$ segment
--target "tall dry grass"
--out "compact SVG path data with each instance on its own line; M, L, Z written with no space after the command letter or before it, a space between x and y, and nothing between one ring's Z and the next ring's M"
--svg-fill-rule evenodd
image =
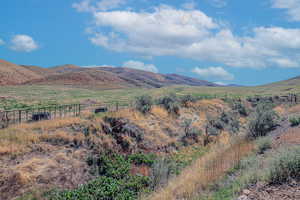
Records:
M155 192L150 196L144 199L155 200L160 200L191 199L195 196L201 194L207 187L210 184L224 176L225 172L229 170L237 164L241 159L249 154L254 149L254 145L250 142L247 141L242 138L239 138L232 141L226 145L214 144L211 148L212 150L194 162L191 166L187 168L178 176L171 180L167 186Z
M60 128L76 123L80 123L82 120L79 118L66 118L64 119L58 119L46 121L36 122L38 123L21 124L7 128L7 129L0 130L0 155L16 155L24 153L31 150L32 145L36 144L46 137L54 137L47 131L54 131L59 128ZM71 137L61 133L54 136L62 136L59 138L66 137Z

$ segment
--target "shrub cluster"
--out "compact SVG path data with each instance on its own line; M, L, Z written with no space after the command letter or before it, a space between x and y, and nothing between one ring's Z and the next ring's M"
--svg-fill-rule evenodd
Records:
M145 164L149 166L152 166L154 162L154 155L148 155L138 154L127 156L128 157L115 153L108 152L104 153L97 157L92 156L87 159L87 163L91 168L91 173L99 177L96 179L78 188L73 190L69 190L59 191L56 190L49 192L48 196L50 200L69 200L78 199L82 200L93 199L121 200L130 199L137 199L138 195L141 191L147 190L151 184L151 180L149 177L140 175L131 175L130 173L131 165L134 164L140 165L141 164Z
M176 115L179 115L179 111L180 109L179 105L179 101L176 95L172 94L171 93L170 95L163 97L159 99L158 98L157 104L163 106L168 112L168 113Z
M280 184L292 180L300 181L300 149L298 145L297 147L289 148L285 149L280 152L279 151L279 156L274 157L274 159L271 164L270 167L271 167L269 175L269 179L270 183L276 184Z
M300 117L293 117L289 119L290 123L292 127L297 126L299 126L300 124Z
M180 102L182 106L187 107L189 106L189 103L195 102L200 98L197 98L191 95L184 95L184 96L180 98Z
M268 132L272 131L277 125L277 122L279 117L276 113L272 108L272 107L267 104L259 104L256 109L255 113L253 114L252 119L249 124L249 128L248 135L250 138L255 138L263 136L266 136Z
M149 113L151 109L153 104L153 100L152 100L151 96L147 95L142 95L144 96L140 96L136 98L135 102L135 106L137 110L144 114Z

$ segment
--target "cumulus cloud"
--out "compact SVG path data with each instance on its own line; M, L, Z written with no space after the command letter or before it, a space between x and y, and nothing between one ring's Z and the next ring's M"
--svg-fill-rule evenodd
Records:
M286 11L288 15L290 20L295 21L300 21L300 0L272 0L272 7L275 8L282 9L286 10Z
M195 1L191 1L184 3L180 6L185 9L190 10L196 9L197 3L196 5Z
M299 52L300 46L300 29L290 29L279 27L255 27L249 35L245 36L235 35L231 30L199 10L188 10L178 9L168 6L160 6L151 11L142 11L138 12L132 11L104 11L93 12L94 22L95 27L90 29L90 41L94 44L118 52L131 52L136 53L142 56L174 56L218 63L229 66L236 67L247 67L258 68L278 66L279 67L300 67L300 56Z
M146 64L142 62L138 61L130 60L126 62L123 65L123 67L135 69L147 71L151 72L158 73L158 70L155 65L151 64Z
M192 70L192 71L201 77L206 79L217 80L232 80L234 79L234 75L228 72L221 67L217 67L201 68L197 67Z
M0 46L5 44L4 39L3 41L0 37Z
M82 0L81 2L73 3L72 6L74 8L79 12L92 12L101 11L105 11L117 8L120 6L125 4L126 2L126 0L103 0L99 1L91 0Z
M212 6L219 8L225 7L227 4L227 0L206 0L209 1Z
M105 67L116 67L111 65L107 65L103 64L105 65L90 65L82 66L80 67L87 68L92 68Z
M27 35L15 35L12 39L10 48L15 51L26 52L30 52L35 50L38 49L38 45L34 40L33 38Z

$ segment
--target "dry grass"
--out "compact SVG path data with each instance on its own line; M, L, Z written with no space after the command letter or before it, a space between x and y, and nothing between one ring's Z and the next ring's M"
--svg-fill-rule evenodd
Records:
M238 139L226 145L215 144L211 148L212 150L199 159L194 162L191 166L187 168L177 177L170 181L168 185L156 192L151 196L146 199L155 200L160 200L191 199L196 195L204 191L207 186L215 181L219 179L223 176L225 172L232 168L242 158L247 155L253 150L254 146L253 144L242 139Z
M14 126L13 128L21 130L23 129L27 129L31 130L36 129L40 129L41 131L45 131L54 130L58 128L60 128L68 126L72 124L79 123L83 122L84 121L80 118L76 117L74 118L68 118L49 120L41 121L39 122L22 124Z
M48 139L58 137L58 139L71 140L77 139L79 140L83 139L78 135L72 136L65 133L59 133L49 134L48 131L53 131L60 128L76 123L80 123L82 120L78 118L66 118L64 119L59 119L28 124L22 124L11 127L6 129L0 130L0 155L17 155L25 153L29 151L33 145L38 143L42 140L45 140L48 136Z

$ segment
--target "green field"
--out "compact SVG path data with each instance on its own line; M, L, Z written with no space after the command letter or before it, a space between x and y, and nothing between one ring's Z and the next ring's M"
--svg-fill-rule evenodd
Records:
M291 86L287 85L281 86L277 86L273 85L256 87L203 87L181 86L174 86L155 89L134 88L128 89L101 90L93 89L86 89L62 86L36 86L29 85L25 86L18 86L0 87L0 109L10 109L19 108L36 105L62 104L73 103L83 103L84 101L89 99L104 104L114 104L117 102L121 105L129 105L135 97L145 94L148 94L155 98L172 93L179 95L191 94L195 96L212 97L244 97L258 95L264 96L285 94L292 93L300 93L300 86Z

